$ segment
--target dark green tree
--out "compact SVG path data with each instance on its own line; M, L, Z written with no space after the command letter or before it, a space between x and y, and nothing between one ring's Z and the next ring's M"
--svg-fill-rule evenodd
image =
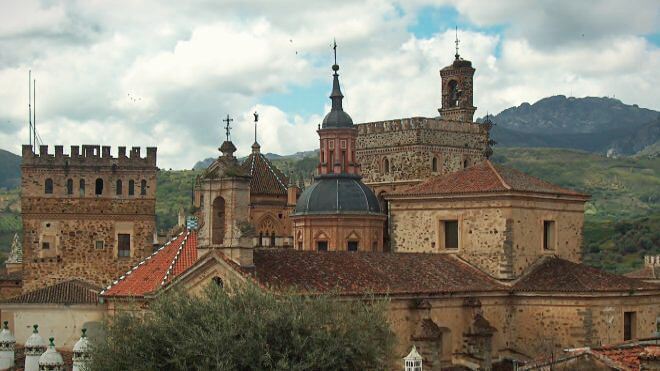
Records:
M105 336L93 346L91 370L342 370L387 370L392 364L394 336L386 319L387 301L368 297L357 300L346 300L332 295L308 296L291 293L277 293L259 288L251 284L244 284L229 293L219 287L209 286L203 295L191 296L180 293L171 293L161 296L152 303L146 313L128 311L117 315L105 324Z

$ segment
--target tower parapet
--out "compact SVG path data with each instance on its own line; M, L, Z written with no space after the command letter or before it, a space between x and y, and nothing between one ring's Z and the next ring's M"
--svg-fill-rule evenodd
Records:
M156 159L157 147L146 147L146 157L141 157L141 147L131 147L127 155L127 148L122 146L118 147L116 157L112 156L110 146L92 145L71 145L69 154L65 154L63 145L54 145L54 153L49 153L49 146L45 145L40 145L38 151L34 151L32 145L23 145L22 150L22 166L63 166L67 167L88 166L118 166L134 168L152 167L156 167Z

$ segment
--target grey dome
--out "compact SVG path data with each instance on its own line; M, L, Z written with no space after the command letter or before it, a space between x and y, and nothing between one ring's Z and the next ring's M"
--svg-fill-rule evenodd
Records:
M316 181L302 193L297 202L294 215L321 214L380 214L381 212L377 198L371 189L361 182L360 176L347 174L329 174L316 177Z
M338 111L330 111L325 117L322 123L322 128L352 127L353 125L353 121L349 114L344 111Z

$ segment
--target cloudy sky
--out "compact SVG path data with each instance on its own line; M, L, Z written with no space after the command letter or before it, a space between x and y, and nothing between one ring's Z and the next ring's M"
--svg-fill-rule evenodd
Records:
M228 114L234 117L232 139L244 156L253 142L252 111L260 114L259 140L263 151L284 154L317 148L316 126L329 108L333 37L337 38L341 80L345 97L345 108L357 122L437 114L440 95L439 69L452 61L454 52L454 26L458 27L461 55L477 68L475 98L479 116L552 95L613 96L627 103L660 110L660 4L657 0L549 1L487 1L473 0L451 1L244 1L182 1L92 0L70 1L0 0L0 148L20 154L20 144L27 142L28 69L37 81L37 129L45 144L97 144L158 147L158 165L163 168L190 168L199 159L215 156L223 137L221 118Z

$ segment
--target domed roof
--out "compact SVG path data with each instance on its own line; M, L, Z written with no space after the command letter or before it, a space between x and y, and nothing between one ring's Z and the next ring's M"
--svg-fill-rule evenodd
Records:
M38 330L38 325L35 324L33 327L34 329L32 335L26 340L25 345L26 348L46 348L47 345L44 339L39 335Z
M380 214L381 212L377 198L371 189L361 182L360 176L348 174L328 174L317 177L315 182L303 192L299 198L293 215L322 214Z
M77 355L74 353L83 353L88 351L89 349L89 341L86 334L86 328L82 328L82 334L80 338L75 344L73 348L74 356Z
M50 344L45 352L40 356L39 361L39 366L64 366L64 361L62 356L56 349L54 343L54 338L50 337Z
M10 331L8 327L8 321L4 321L2 331L0 331L0 346L4 346L11 345L16 343L16 339L15 338Z
M328 113L325 117L322 123L322 128L327 128L331 127L335 128L348 127L352 127L353 123L352 119L349 114L344 111L339 111L333 110Z

